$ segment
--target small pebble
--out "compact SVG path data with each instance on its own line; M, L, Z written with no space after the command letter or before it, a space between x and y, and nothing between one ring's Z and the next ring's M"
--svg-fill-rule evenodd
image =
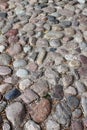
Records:
M21 78L27 77L29 73L26 69L18 69L16 73L17 76Z
M0 75L4 76L10 74L11 74L11 69L8 67L4 66L0 66Z
M24 67L27 63L25 60L21 59L17 60L16 59L13 63L13 66L16 67Z
M40 126L31 120L28 120L24 126L24 130L30 130L28 129L33 130L41 130Z

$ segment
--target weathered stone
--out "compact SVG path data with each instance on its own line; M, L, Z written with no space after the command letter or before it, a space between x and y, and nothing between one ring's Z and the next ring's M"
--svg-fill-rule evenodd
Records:
M67 99L67 103L68 105L71 109L72 110L76 109L79 105L80 102L78 98L74 96L68 96Z
M52 129L56 130L60 130L60 126L56 121L52 120L48 120L46 123L46 130L54 130Z
M4 54L0 54L0 65L9 65L10 64L12 60L11 56L7 55L9 54L2 53Z
M64 95L63 88L64 87L60 85L56 85L55 88L54 92L53 97L59 100L62 100Z
M73 83L73 76L71 75L65 75L62 79L62 80L64 87L67 87Z
M60 124L68 126L70 123L71 115L71 111L67 104L63 102L61 103L59 103L56 107L55 113L53 114L53 118Z
M49 114L51 110L51 106L49 100L45 99L42 99L39 103L38 101L38 105L37 103L36 106L32 108L31 106L30 114L33 120L38 123L42 122L46 119Z
M32 82L30 79L24 79L20 81L19 84L19 88L22 90L24 90L31 86Z
M28 120L24 126L24 130L41 130L40 126L31 120L29 120L29 122Z
M27 104L28 104L34 101L39 98L37 94L33 91L30 89L26 89L23 94L18 98L20 98Z
M73 119L74 118L80 118L82 114L82 113L81 109L77 108L79 109L74 109L76 110L72 112Z

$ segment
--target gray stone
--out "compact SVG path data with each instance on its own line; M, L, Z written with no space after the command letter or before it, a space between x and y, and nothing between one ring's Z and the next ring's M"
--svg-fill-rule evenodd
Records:
M11 104L6 108L6 115L8 119L12 124L13 126L17 126L21 125L22 122L25 116L25 110L23 105L19 102L15 102Z
M52 39L50 42L50 46L54 47L58 47L61 46L61 42L57 39Z
M60 130L60 126L56 121L52 120L48 120L46 123L46 130Z
M4 54L0 54L0 65L9 65L10 64L12 60L11 56L7 55L9 54L2 53Z
M24 130L41 130L40 126L31 120L29 120L25 123L24 128Z
M65 125L63 126L68 126L70 123L71 115L71 111L67 104L64 102L60 103L56 106L55 114L54 112L53 117L59 124Z
M16 73L17 76L21 78L27 77L29 73L26 69L18 69Z
M64 87L67 87L73 83L73 76L71 75L65 75L62 79L62 80Z
M31 89L36 92L39 96L43 97L44 96L48 93L49 87L47 81L43 79L38 80L36 83L33 83L35 84L31 86Z
M76 109L79 105L80 101L79 100L76 96L68 96L67 99L67 103L68 105L71 109L72 110Z
M4 120L3 127L2 125L3 130L11 130L11 128L10 123L6 120Z
M4 101L0 101L0 112L2 112L6 107L7 103Z
M74 109L76 110L72 112L73 119L74 118L81 118L79 117L83 114L82 113L81 109L77 108L79 109Z
M17 60L16 59L13 63L13 66L16 67L24 67L27 63L25 60L21 59Z

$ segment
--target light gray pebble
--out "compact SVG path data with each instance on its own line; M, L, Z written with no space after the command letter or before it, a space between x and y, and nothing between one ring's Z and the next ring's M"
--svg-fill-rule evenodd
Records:
M13 65L16 69L18 67L22 67L26 66L27 62L26 61L22 59L17 59L19 60L15 60L13 63Z
M24 130L41 130L40 126L31 120L29 120L25 123L24 128Z
M49 119L46 123L46 130L60 130L60 125L55 121L50 119L50 121Z
M27 77L29 73L26 69L18 69L16 73L17 76L21 78Z

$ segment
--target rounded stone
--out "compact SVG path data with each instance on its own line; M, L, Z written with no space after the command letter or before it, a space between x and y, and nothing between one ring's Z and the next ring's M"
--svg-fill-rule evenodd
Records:
M79 109L74 109L76 110L72 112L73 119L74 118L81 118L79 117L83 114L82 113L81 109L77 108Z
M30 114L32 118L35 122L40 123L44 121L48 116L50 113L51 109L51 105L49 101L50 100L45 99L41 99L43 100L39 100L41 101L37 103L39 104L36 104L36 106L32 108L31 109Z
M46 130L60 130L60 126L56 121L52 120L48 120L46 123Z
M61 46L61 42L57 39L52 39L49 44L50 44L51 47L57 47Z
M72 110L76 109L79 105L80 102L78 98L74 96L68 96L67 101L68 105L71 109Z
M12 60L11 56L7 55L9 54L2 53L4 54L0 54L0 65L9 65L10 64Z
M21 59L17 60L16 59L13 63L13 65L15 68L18 67L24 67L27 63L25 60Z
M76 95L77 93L76 89L74 87L70 86L64 90L64 93L68 95Z
M4 120L3 127L2 125L3 130L11 130L11 128L10 123L6 120Z
M5 112L6 110L6 115L8 119L12 124L14 126L19 126L22 122L24 118L25 114L25 110L23 105L19 102L15 102L11 104L6 108Z
M21 95L21 92L17 89L16 88L9 91L9 92L5 94L5 99L7 100L11 100L16 98Z
M4 76L10 74L11 74L11 69L8 67L4 66L0 66L0 75Z
M18 69L16 73L16 77L17 76L21 78L27 77L29 73L26 69Z
M25 90L26 88L30 87L30 86L32 83L33 82L29 79L23 79L25 80L21 80L19 83L19 87L21 90Z
M40 126L31 120L29 120L25 123L24 128L24 130L41 130Z

